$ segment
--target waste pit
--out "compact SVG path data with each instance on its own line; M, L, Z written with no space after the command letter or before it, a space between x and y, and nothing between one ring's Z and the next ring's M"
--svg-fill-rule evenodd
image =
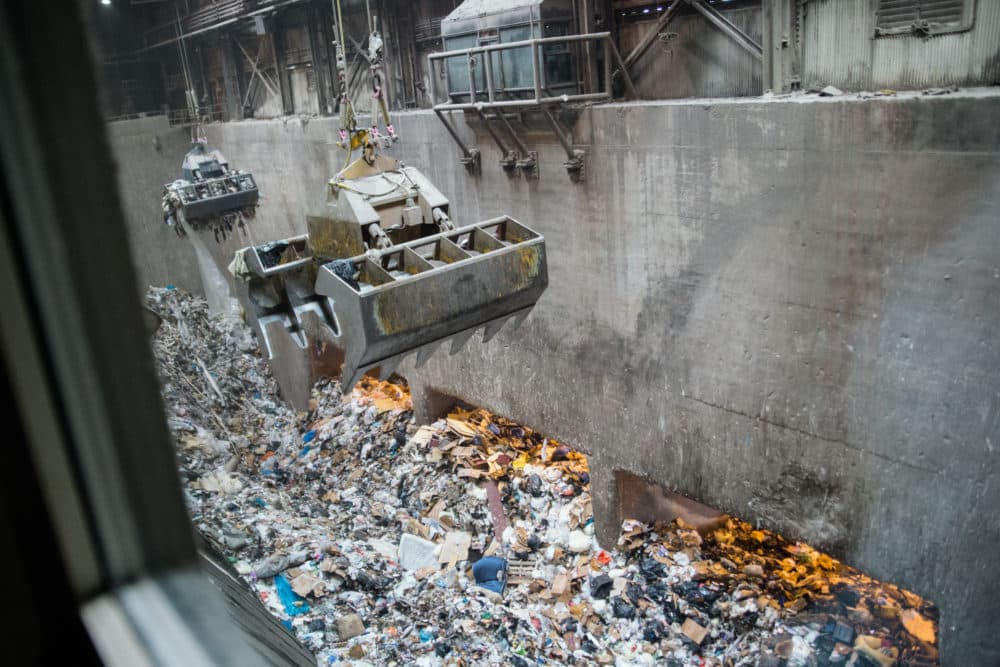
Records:
M317 664L392 665L833 665L870 666L937 665L937 610L932 603L891 584L879 582L815 549L729 517L701 532L683 519L651 524L627 519L615 549L603 550L594 538L587 457L565 444L480 408L457 407L431 424L414 424L410 392L403 378L362 379L351 395L343 397L335 381L314 386L307 411L296 413L279 401L276 385L249 329L235 321L210 318L205 301L178 290L151 288L146 303L163 320L152 341L187 507L204 544L230 563L270 613L316 656Z

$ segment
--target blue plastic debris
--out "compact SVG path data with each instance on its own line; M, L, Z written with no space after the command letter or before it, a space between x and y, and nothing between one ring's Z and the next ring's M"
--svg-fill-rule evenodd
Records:
M267 504L263 499L258 497L253 500L253 504L260 508L264 508L268 505Z
M835 622L833 625L832 634L834 641L849 644L853 643L855 632L853 626L839 622Z
M433 640L434 636L432 632L426 628L422 628L419 633L419 638L422 643L426 643Z
M502 593L505 587L507 563L505 559L493 556L489 556L481 559L472 565L472 570L476 583L480 586L497 593Z
M312 448L308 445L303 447L300 451L299 456L300 458L306 456Z
M167 284L169 285L166 285L166 289L170 290L174 290L177 288L173 285L171 284Z
M290 619L285 619L281 621L281 624L289 630L293 630L293 625Z
M310 430L303 435L303 442L307 443L311 441L315 438L317 434L315 430Z
M308 605L303 598L293 591L287 579L284 575L280 574L275 576L275 584L279 598L283 605L287 614L293 616L306 613L310 610Z

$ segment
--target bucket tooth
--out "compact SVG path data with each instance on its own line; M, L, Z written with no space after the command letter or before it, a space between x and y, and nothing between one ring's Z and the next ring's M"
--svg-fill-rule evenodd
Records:
M287 331L291 326L291 321L286 315L270 315L258 318L258 327L264 349L268 360L274 359L274 349L272 343L272 336L275 335L274 331Z
M522 325L529 314L530 314L531 308L526 308L514 314L513 319L513 330L517 330Z
M483 343L489 343L503 327L505 323L509 320L511 316L503 316L505 317L498 318L487 323L484 328Z
M341 379L341 391L343 395L349 394L358 381L367 373L367 368L351 367L345 362L342 372Z
M296 329L326 340L333 340L338 338L336 331L324 309L322 304L316 301L311 301L294 307L293 314L295 319Z
M306 334L301 330L293 330L289 329L288 334L299 349L305 350L308 345Z
M442 340L438 340L425 345L418 350L415 365L417 368L421 368L440 346L443 341Z
M379 378L382 380L388 380L391 376L395 372L406 355L407 354L401 354L389 358L383 361L378 364L379 374Z
M450 355L454 355L461 351L476 332L475 328L458 333L451 337L452 344L450 350Z

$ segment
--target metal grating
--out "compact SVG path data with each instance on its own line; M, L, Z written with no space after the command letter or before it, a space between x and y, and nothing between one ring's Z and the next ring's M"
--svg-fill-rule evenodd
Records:
M890 32L915 31L923 27L939 26L944 27L961 27L965 22L967 5L973 0L878 0L877 29L881 32L892 31Z

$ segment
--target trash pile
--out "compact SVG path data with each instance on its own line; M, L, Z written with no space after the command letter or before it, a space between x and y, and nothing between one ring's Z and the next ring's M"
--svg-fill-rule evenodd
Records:
M172 289L150 289L146 304L164 318L153 344L189 511L199 534L233 563L271 612L317 655L317 664L392 665L727 665L851 666L936 665L937 609L914 594L876 581L811 548L733 519L704 536L681 520L650 526L626 520L616 551L602 550L595 540L586 458L565 445L482 409L461 406L433 424L416 426L406 381L363 380L346 400L335 381L315 386L308 413L294 413L280 402L275 384L244 325L209 318L205 301Z

